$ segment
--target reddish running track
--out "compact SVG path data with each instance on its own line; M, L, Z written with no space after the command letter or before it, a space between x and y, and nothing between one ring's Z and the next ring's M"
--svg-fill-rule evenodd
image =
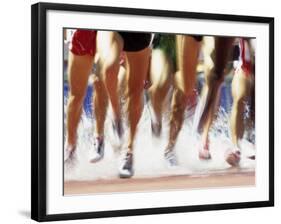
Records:
M152 178L138 177L140 178L122 179L117 178L115 179L105 179L90 181L64 181L64 195L88 194L120 192L132 192L155 191L164 190L187 189L206 188L227 187L250 186L255 185L255 171L245 171L243 172L231 172L217 173L205 175L185 175L169 176Z

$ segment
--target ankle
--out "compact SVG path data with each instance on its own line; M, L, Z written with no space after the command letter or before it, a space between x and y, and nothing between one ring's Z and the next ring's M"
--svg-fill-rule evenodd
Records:
M174 144L173 143L169 143L165 150L165 153L169 153L169 152L173 151L174 147Z
M65 149L70 152L74 151L76 148L76 144L73 144L67 143Z
M132 147L128 147L126 153L127 154L133 155L133 151Z
M205 140L204 142L204 139L201 143L201 148L204 150L209 150L209 140Z
M103 141L104 140L104 136L102 135L98 135L94 138L98 141Z

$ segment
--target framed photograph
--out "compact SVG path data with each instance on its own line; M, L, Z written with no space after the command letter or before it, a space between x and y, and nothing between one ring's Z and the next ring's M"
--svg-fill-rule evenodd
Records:
M274 18L189 12L45 3L32 4L32 136L32 200L31 215L34 220L45 221L124 216L199 211L274 206Z

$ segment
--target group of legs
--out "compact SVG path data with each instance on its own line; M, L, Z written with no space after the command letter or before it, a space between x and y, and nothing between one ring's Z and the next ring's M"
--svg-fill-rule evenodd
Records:
M234 69L234 73L231 86L232 95L233 101L230 118L230 131L232 144L232 148L226 153L226 160L231 166L236 166L240 163L241 146L239 143L243 136L245 131L246 121L249 120L254 124L254 94L253 53L251 50L249 39L238 38L239 54L237 58L238 64ZM205 80L205 84L203 88L201 99L204 102L203 105L201 118L198 125L198 130L201 135L201 144L199 147L199 158L204 159L210 159L211 157L209 146L209 131L217 111L221 88L220 87L223 82L227 70L229 70L227 64L233 52L233 45L235 38L215 37L214 60L214 66L210 70L210 72L206 72ZM246 106L249 101L251 98L251 108L250 112L252 116L247 119L245 116ZM233 64L229 67L233 68Z
M129 127L128 139L125 147L126 149L125 157L119 171L121 177L129 177L133 175L133 145L138 123L142 113L143 104L142 99L145 80L148 73L150 55L151 51L149 47L152 35L147 33L141 33L115 32L101 31L77 30L73 35L69 59L68 77L70 90L67 109L67 119L65 153L65 161L70 160L75 155L77 140L77 129L82 111L82 106L88 83L88 79L95 60L96 66L94 81L95 89L93 99L93 107L96 120L95 131L96 132L95 145L90 156L90 162L96 162L103 158L104 150L104 125L109 101L113 112L112 125L117 136L121 139L124 132L123 128L120 104L120 94L118 86L118 73L125 72L125 94L126 101L125 110L127 115ZM120 66L120 57L124 56L124 61L122 66ZM81 48L79 52L75 50L76 47ZM90 52L86 49L92 49Z
M133 163L133 155L134 141L143 106L142 102L145 82L148 76L152 84L148 91L149 96L153 110L152 131L156 136L160 136L164 100L170 87L173 86L170 117L170 126L168 143L163 156L170 166L178 165L174 149L177 137L184 121L184 114L187 104L187 99L195 88L196 80L196 69L202 40L202 36L176 35L176 61L174 66L172 60L165 52L158 50L151 51L150 44L152 35L147 33L135 33L81 30L77 30L73 35L69 58L68 78L70 90L67 109L67 119L65 153L65 160L71 160L75 154L77 141L77 129L82 111L83 102L88 82L94 63L96 64L94 83L93 109L96 119L95 132L95 144L91 150L90 162L97 162L104 157L104 124L106 117L108 105L111 105L113 113L112 126L120 140L124 134L120 101L120 91L118 77L120 73L124 73L124 93L126 101L125 110L128 120L129 132L125 147L126 153L119 171L120 177L130 177L134 174ZM199 151L199 158L204 159L210 159L208 133L215 113L220 85L223 81L224 71L234 38L217 37L215 41L214 56L214 65L206 70L206 80L202 95L205 102L198 128L202 137L202 145ZM243 133L243 126L241 126L243 102L248 93L250 76L244 75L252 71L246 71L243 67L234 77L232 85L232 92L234 100L231 121L232 139L236 149L228 155L227 161L232 165L236 165L239 161L239 152L238 140ZM120 59L123 55L124 62L120 65Z
M197 68L199 51L202 50L205 58L205 82L202 90L200 104L198 107L200 115L196 128L201 137L198 149L199 158L203 160L207 160L211 159L211 154L209 148L209 131L217 111L220 94L220 87L224 80L227 68L227 64L233 52L233 45L235 38L229 37L214 37L214 48L209 45L204 46L200 36L176 35L177 53L177 70L173 78L174 87L171 105L172 107L170 118L170 126L168 143L165 150L165 158L169 165L173 166L177 165L177 158L174 150L177 138L182 126L184 119L184 115L187 105L187 98L191 95L196 83ZM246 123L244 114L245 112L247 99L251 98L250 120L254 126L254 90L253 55L249 40L240 38L239 45L238 65L235 69L234 76L232 82L232 90L233 102L230 120L231 139L233 145L226 155L226 161L232 166L236 166L239 164L241 147L238 141L243 138ZM156 95L166 85L162 84L171 82L167 79L167 81L162 81L161 85L155 84L152 95ZM159 114L158 119L154 119L156 124L162 119ZM153 108L162 108L159 105ZM158 104L162 102L158 100ZM156 111L156 115L160 113Z

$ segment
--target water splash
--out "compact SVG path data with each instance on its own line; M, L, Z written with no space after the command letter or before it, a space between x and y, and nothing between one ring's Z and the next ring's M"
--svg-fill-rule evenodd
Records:
M171 170L166 166L163 155L168 141L168 133L169 129L167 116L163 118L163 129L161 137L158 139L152 138L149 110L146 104L145 106L138 127L134 148L135 152L134 156L135 177L151 177L167 175L175 175L188 174L194 175L203 174L207 175L216 172L224 172L231 167L225 161L225 152L233 146L229 138L229 113L220 108L216 119L210 131L210 148L212 156L212 160L208 161L200 161L198 157L198 138L192 131L193 117L188 116L178 137L177 143L175 147L176 152L179 162L179 167ZM89 151L93 146L93 136L94 118L89 118L84 111L78 129L77 159L78 159L76 166L70 169L65 169L65 180L92 180L117 178L120 159L120 155L123 153L124 145L118 143L113 133L110 116L107 116L105 123L105 156L103 160L94 164L89 163L88 158ZM255 146L244 138L240 143L243 149L240 166L241 170L255 170L255 161L247 159L247 156L255 154ZM128 131L126 127L124 139L127 139Z

